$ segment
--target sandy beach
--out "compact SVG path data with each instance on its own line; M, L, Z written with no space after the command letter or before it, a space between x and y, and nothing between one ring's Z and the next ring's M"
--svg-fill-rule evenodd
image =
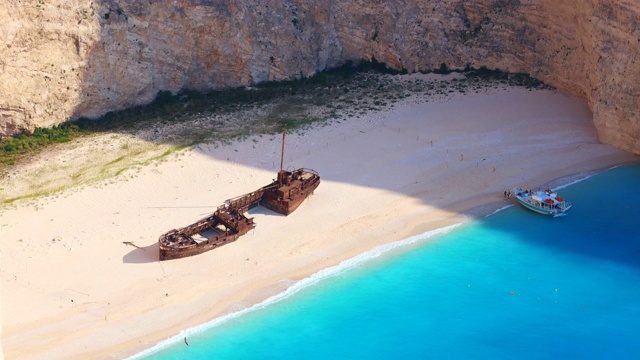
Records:
M288 134L285 155L285 167L309 167L321 173L321 186L288 218L262 208L250 210L258 227L234 243L195 257L159 262L157 240L162 233L188 224L214 211L224 200L266 185L275 177L279 166L281 137L276 135L254 136L222 146L204 144L172 154L167 161L148 164L130 176L126 173L112 181L65 191L61 195L14 203L1 211L0 224L2 296L2 344L6 359L123 359L189 327L247 307L281 291L294 282L375 247L444 226L469 221L516 202L503 197L503 191L516 187L553 187L616 165L640 161L638 157L599 142L586 101L560 92L511 87L478 93L460 94L428 101L406 98L393 109L374 112ZM83 155L69 152L68 157Z

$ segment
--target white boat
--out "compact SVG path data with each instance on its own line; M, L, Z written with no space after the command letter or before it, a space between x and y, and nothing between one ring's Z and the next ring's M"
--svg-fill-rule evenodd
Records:
M549 189L542 191L536 191L524 190L520 188L515 188L513 192L520 204L526 208L535 212L545 215L550 215L554 217L557 217L566 215L566 211L572 206L571 203L558 196L557 193Z

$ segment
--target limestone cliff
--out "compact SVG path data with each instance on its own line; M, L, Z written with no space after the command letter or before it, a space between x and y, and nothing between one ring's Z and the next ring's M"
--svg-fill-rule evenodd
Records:
M640 3L632 0L567 0L563 1L487 0L461 1L415 0L384 1L378 0L323 0L237 1L191 0L159 1L123 0L5 0L0 5L0 116L0 134L13 134L83 116L96 117L106 112L149 102L159 90L212 89L307 76L350 60L375 58L397 68L416 70L435 68L444 62L451 68L463 68L468 65L528 73L552 85L586 98L594 113L594 121L602 141L640 154L640 68L636 63L640 58Z

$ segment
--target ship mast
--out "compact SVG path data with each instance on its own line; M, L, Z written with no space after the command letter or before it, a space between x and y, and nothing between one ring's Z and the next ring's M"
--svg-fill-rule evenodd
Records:
M283 170L284 159L285 139L286 132L284 130L283 132L282 147L281 160L280 171L278 172L277 179L280 188L284 185L285 179L284 179L286 171Z
M286 133L284 130L283 132L282 147L281 158L281 162L280 171L283 171L284 153L285 145L285 137Z

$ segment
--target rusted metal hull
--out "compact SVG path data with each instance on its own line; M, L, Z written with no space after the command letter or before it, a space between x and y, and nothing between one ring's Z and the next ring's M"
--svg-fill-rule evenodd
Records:
M277 179L270 184L251 193L228 200L216 210L213 214L190 225L177 230L172 230L162 235L159 239L159 260L166 260L174 259L196 255L216 248L223 245L233 242L256 226L252 218L248 218L243 214L254 206L260 205L287 216L297 209L300 205L320 185L320 177L318 173L309 169L298 169L293 171L279 171Z
M192 256L197 255L216 248L223 245L227 244L236 240L241 235L235 234L224 238L218 241L210 243L198 244L191 245L187 247L176 248L160 244L159 255L159 260L168 260Z
M310 182L305 188L300 187L296 187L292 189L290 194L284 194L286 197L279 196L277 191L266 192L260 201L260 205L284 215L288 215L295 211L309 195L311 195L319 185L319 177L317 182Z
M165 260L174 259L196 255L213 249L237 240L239 236L243 235L255 227L253 219L232 211L222 205L215 213L188 226L177 230L172 230L162 235L159 240L159 260Z

